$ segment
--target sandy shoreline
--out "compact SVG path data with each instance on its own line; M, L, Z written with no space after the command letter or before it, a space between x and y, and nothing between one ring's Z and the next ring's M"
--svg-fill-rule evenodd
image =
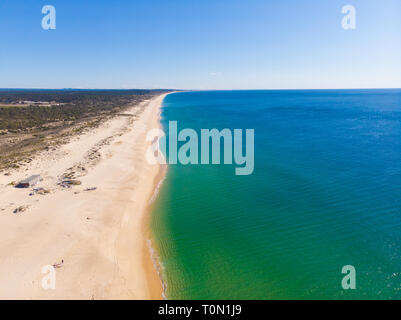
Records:
M160 299L162 295L162 284L155 269L147 244L149 237L148 219L149 201L167 168L147 163L145 155L149 143L145 138L149 129L160 128L160 107L165 95L161 95L125 112L125 116L119 116L91 131L74 138L67 144L56 150L47 151L35 157L28 167L12 172L7 176L0 174L0 299ZM35 188L43 188L47 194L31 194L33 189L16 189L8 183L39 173L43 179ZM42 267L56 265L56 289L43 289L42 280L50 273L43 272ZM81 184L66 188L58 184L63 174L72 174ZM20 213L12 213L18 207L24 208Z

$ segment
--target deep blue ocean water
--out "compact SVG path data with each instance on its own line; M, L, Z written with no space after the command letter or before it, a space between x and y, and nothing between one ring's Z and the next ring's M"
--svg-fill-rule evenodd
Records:
M153 209L152 227L156 240L167 288L167 298L210 299L378 299L401 298L401 90L220 91L175 93L166 97L162 112L162 124L167 131L168 121L177 120L179 129L255 129L255 171L249 176L235 176L234 165L170 165L167 176ZM356 290L343 290L341 283L344 276L341 272L344 265L353 265L356 271Z

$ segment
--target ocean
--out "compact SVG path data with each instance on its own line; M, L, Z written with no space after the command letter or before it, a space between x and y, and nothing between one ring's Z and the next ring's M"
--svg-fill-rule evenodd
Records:
M169 121L177 121L179 130L184 128L201 129L254 129L254 172L243 176L235 175L235 164L197 165L169 165L167 176L153 205L151 226L169 299L401 299L401 89L379 90L295 90L182 92L169 95L164 100L162 111L162 124L167 132ZM342 267L351 265L355 271L355 289L344 289Z

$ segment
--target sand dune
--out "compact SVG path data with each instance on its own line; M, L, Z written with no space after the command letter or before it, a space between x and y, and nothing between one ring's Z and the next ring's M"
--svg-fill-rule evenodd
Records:
M165 95L161 95L127 111L125 115L114 118L98 128L74 138L68 143L55 150L45 152L37 156L30 164L28 168L13 172L6 176L2 173L0 177L0 299L138 299L161 298L162 286L151 261L147 246L146 211L154 189L162 175L162 167L146 163L145 152L149 143L144 140L148 130L159 127L160 105ZM33 174L40 174L44 179L34 188L44 188L35 194L31 189L18 189L8 184L12 181L17 181ZM47 274L42 274L42 268L48 265L56 267L56 289L44 290L41 281ZM75 180L72 186L60 182ZM19 212L13 213L16 208L21 208Z

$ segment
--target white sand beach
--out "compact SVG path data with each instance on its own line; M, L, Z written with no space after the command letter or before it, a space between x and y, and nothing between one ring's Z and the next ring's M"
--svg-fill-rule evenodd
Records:
M163 167L146 162L145 153L150 142L146 142L146 133L151 129L160 127L159 119L160 107L165 95L161 95L108 121L97 128L72 138L69 143L37 155L29 165L13 171L8 175L0 174L0 299L160 299L162 295L162 285L153 265L147 245L149 235L146 216L150 199L159 180L163 178ZM42 279L47 275L42 273L42 268L49 265L56 267L56 288L45 290L42 286ZM9 184L35 174L40 174L43 180L34 187L18 189ZM69 187L59 185L63 175L80 182ZM43 188L32 194L32 188ZM20 212L13 213L17 208L21 208ZM144 107L143 112L138 111Z

